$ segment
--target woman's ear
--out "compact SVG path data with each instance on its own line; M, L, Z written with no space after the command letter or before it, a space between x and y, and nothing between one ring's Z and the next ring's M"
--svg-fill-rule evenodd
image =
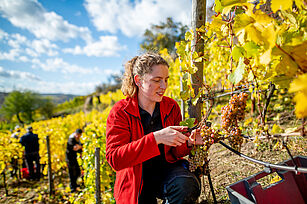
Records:
M135 75L134 78L134 82L135 80L136 85L140 87L141 85L141 79L139 75Z

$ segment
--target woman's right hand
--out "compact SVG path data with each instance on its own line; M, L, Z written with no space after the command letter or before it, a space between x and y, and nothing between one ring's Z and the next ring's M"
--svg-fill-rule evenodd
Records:
M186 141L190 138L185 135L181 133L188 129L188 127L182 126L169 126L153 133L157 144L163 144L171 146L179 146L186 142Z

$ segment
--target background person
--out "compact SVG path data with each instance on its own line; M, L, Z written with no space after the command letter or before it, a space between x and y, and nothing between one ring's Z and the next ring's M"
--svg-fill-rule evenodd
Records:
M157 203L156 197L163 199L167 203L194 203L200 194L200 184L198 178L188 170L188 162L181 157L190 154L192 144L204 144L199 130L192 132L191 136L183 134L187 129L187 127L178 126L182 119L180 109L178 105L173 99L163 96L167 88L169 75L168 68L168 64L159 54L148 53L135 57L126 63L122 88L123 94L128 97L120 101L115 104L110 112L107 120L106 135L106 157L109 163L116 171L116 180L114 188L114 196L118 204L123 203L147 203L145 204Z
M81 129L77 129L75 132L70 135L67 142L66 155L66 160L68 167L69 172L70 184L71 192L75 192L79 186L78 184L77 186L77 180L78 178L81 174L80 167L77 160L77 153L81 153L82 151L82 145L80 141L80 138L82 134L82 130Z
M14 133L11 135L11 138L19 139L20 133L21 132L20 127L19 125L16 125L14 129Z
M27 167L29 171L30 179L39 180L40 178L40 166L39 147L39 142L38 135L33 133L33 130L31 126L30 125L27 129L27 133L20 138L20 142L25 148L25 159ZM33 162L35 162L35 170L34 172L34 167Z
M18 158L11 157L11 162L12 170L10 171L11 177L15 177L18 178L18 177L17 173L19 169L18 162ZM19 125L16 125L14 129L14 131L12 135L11 136L11 142L13 142L14 143L19 141L19 138L21 130Z

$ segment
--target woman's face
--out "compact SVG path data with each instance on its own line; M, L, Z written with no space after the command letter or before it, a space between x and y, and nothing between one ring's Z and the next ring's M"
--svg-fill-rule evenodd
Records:
M154 65L152 68L152 72L144 75L139 81L139 92L138 97L142 97L142 101L146 101L148 103L152 103L159 102L161 101L164 94L168 85L168 80L169 76L168 67L165 65Z

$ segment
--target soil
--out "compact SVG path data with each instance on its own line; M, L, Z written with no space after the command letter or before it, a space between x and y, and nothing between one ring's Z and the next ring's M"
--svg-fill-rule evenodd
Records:
M218 203L230 203L227 193L226 187L242 179L264 170L263 166L256 164L237 155L231 152L221 145L219 144L215 144L210 148L209 157L210 161L209 165L211 178ZM71 203L70 200L72 196L77 196L78 193L70 194L69 182L67 173L63 172L62 176L54 177L55 194L53 196L49 196L48 186L49 186L47 177L43 178L39 181L29 181L25 179L17 180L14 178L8 178L7 182L8 190L8 196L6 196L5 190L3 185L3 181L1 181L0 197L0 203ZM255 144L251 141L247 142L242 145L241 153L242 153L256 159L275 164L282 162L290 158L285 148L274 150L271 148L277 143L271 140L263 143L257 151ZM298 155L307 156L307 138L297 137L288 137L288 146L293 156ZM203 187L201 196L199 198L198 203L214 203L207 176L202 176L202 185ZM267 185L273 179L270 177L262 184Z
M15 177L9 177L6 182L7 186L8 194L7 196L5 189L3 185L3 181L1 181L0 198L0 203L5 203L9 204L14 203L18 204L19 203L34 203L38 204L49 203L70 203L69 199L71 196L69 185L69 180L67 174L63 174L62 176L55 177L53 178L54 182L54 190L55 188L54 194L50 196L49 191L49 184L48 179L46 176L38 181L29 180L25 179L18 179Z

